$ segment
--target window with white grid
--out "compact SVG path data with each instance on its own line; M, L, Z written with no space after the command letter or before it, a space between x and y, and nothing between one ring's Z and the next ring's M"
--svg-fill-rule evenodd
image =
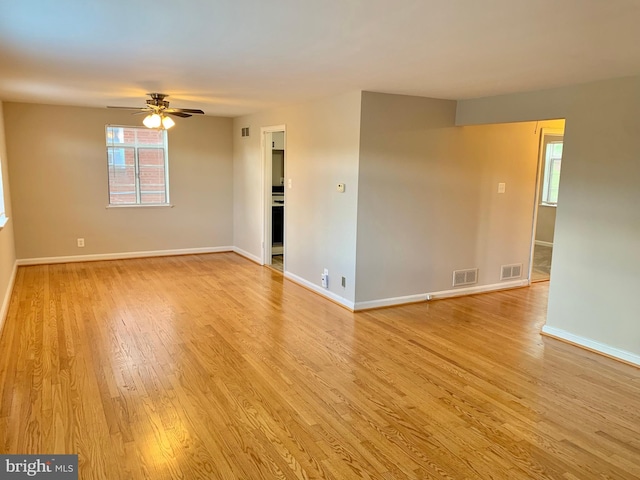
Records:
M8 219L6 215L5 207L4 194L3 181L2 172L3 160L4 159L0 158L0 230L7 223Z
M136 205L169 205L169 178L168 165L167 134L166 130L152 129L137 127L107 125L106 130L106 138L109 186L109 205L117 206Z
M543 137L544 154L542 194L542 204L554 206L557 205L559 188L563 147L563 135L548 134Z

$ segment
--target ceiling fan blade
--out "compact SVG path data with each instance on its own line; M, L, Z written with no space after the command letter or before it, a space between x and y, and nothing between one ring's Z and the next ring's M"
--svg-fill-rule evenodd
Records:
M192 115L187 113L181 112L174 112L166 110L162 113L165 114L183 118L191 117Z
M130 107L112 106L107 106L107 108L116 109L138 110L147 110L147 107Z
M164 111L167 113L173 113L178 112L194 114L204 114L204 111L199 109L195 109L177 108L171 108Z

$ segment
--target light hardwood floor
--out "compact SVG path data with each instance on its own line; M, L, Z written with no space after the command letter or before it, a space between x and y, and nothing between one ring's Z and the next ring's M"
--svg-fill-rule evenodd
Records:
M304 479L309 478L436 479L640 479L640 370L539 335L545 316L547 285L354 314L232 253L43 266L20 267L8 316L0 342L0 452L5 453L79 453L80 479Z

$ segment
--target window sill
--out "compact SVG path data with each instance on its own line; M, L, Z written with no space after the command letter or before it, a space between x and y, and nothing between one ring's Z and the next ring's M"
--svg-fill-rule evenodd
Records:
M0 216L0 231L6 225L9 219L9 217L7 217L3 214L1 215Z
M124 204L120 205L107 205L106 207L107 209L138 208L172 208L175 206L172 204Z
M550 207L557 208L557 204L554 204L546 203L543 202L539 204L539 206Z

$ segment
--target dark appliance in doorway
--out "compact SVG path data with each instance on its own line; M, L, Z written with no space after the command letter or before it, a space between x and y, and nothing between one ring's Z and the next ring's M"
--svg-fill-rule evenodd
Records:
M272 186L272 246L283 246L284 230L284 186Z

